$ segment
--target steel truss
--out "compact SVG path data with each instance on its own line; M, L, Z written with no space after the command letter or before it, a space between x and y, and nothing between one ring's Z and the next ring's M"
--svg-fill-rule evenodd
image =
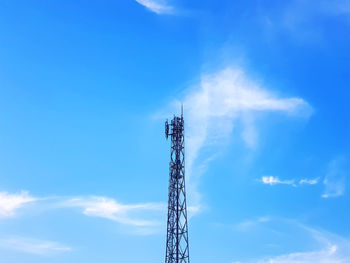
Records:
M166 122L165 128L166 138L171 137L171 154L169 172L169 182L168 205L167 234L165 263L189 263L189 249L188 234L187 213L186 202L185 179L185 164L184 141L184 122L183 115L181 112L181 117L174 116L170 123Z

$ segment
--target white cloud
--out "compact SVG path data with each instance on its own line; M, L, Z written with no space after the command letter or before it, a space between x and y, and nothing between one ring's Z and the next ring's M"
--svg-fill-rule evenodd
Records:
M346 176L344 168L345 162L344 158L335 158L330 162L328 167L328 171L325 178L323 182L325 186L325 191L322 197L325 198L337 197L342 196L345 192L345 184Z
M27 204L37 201L38 199L29 195L28 192L22 191L21 193L17 194L10 194L6 192L0 192L0 218L5 218L14 216L17 210L21 208Z
M129 228L124 227L123 229L130 233L143 234L152 234L159 231L159 226L163 223L160 218L163 218L166 212L166 204L158 203L122 204L111 198L99 196L88 196L69 198L60 196L41 198L36 198L29 195L28 192L23 191L18 194L9 194L6 192L0 192L0 218L7 218L15 216L18 210L26 205L26 204L33 203L39 200L46 200L47 204L41 204L41 209L64 208L70 208L74 207L81 208L84 215L94 217L99 217L111 220L129 227ZM188 208L189 212L189 215L197 213L198 208L193 206Z
M250 220L244 221L243 224L245 232L250 230L250 234L258 233L257 236L272 236L272 241L277 242L276 246L273 244L267 243L265 239L259 241L259 245L265 248L264 250L266 254L257 259L240 261L242 263L346 263L350 262L350 240L339 235L307 226L297 221L280 218L274 218L268 217L269 221ZM301 251L299 252L291 252L280 255L274 255L277 251L274 249L267 249L267 248L283 246L283 250L288 249L288 245L294 247L292 242L289 240L293 240L298 243ZM270 250L274 254L267 256ZM235 227L234 230L242 230L242 229ZM241 223L236 226L239 226L243 223ZM284 242L287 240L286 245Z
M281 180L277 177L271 176L263 176L261 181L262 181L263 184L275 185L280 184L295 185L294 180Z
M151 216L153 212L161 211L162 212L166 211L164 204L156 203L128 204L121 204L110 198L97 196L93 196L90 197L73 198L62 203L63 206L72 207L79 207L83 209L83 214L94 217L99 217L109 219L117 222L121 224L129 225L139 227L155 226L160 223L154 219L141 219L138 217L144 217Z
M254 124L254 112L282 112L290 115L309 116L311 107L301 98L279 98L274 94L266 90L248 78L242 70L234 68L227 68L213 74L203 75L200 86L194 89L189 91L184 100L185 110L185 114L187 122L187 149L188 165L190 169L204 145L212 144L216 141L227 138L231 133L234 127L236 121L240 119L244 121L245 128L242 136L248 146L256 145L258 136Z
M308 235L313 241L313 246L319 248L311 251L301 252L295 252L277 256L267 257L257 261L259 263L345 263L350 262L350 255L349 251L350 247L350 240L335 234L327 232L328 231L317 230L299 223L293 222L294 225L299 227L300 230L305 230L305 239Z
M314 185L319 183L319 179L321 178L317 178L313 179L301 179L299 182L300 186L301 185L305 184Z
M241 136L244 142L249 148L253 148L257 146L259 138L259 134L254 121L261 112L271 112L280 113L290 116L307 118L312 114L312 109L308 103L301 98L295 97L291 97L283 98L268 90L252 80L239 68L228 67L228 68L209 74L204 74L201 79L200 83L193 88L186 91L183 101L185 110L186 132L186 141L187 183L189 196L188 200L191 205L199 206L200 194L197 189L198 181L200 174L204 172L212 157L200 163L196 164L197 159L205 146L207 150L211 146L227 144L230 136L235 126L242 124L243 127ZM171 111L173 112L175 108L180 109L180 101L173 102ZM216 152L211 151L211 156L215 156ZM196 169L192 169L196 165Z
M172 6L168 5L166 1L164 0L137 0L135 1L149 9L151 11L158 14L170 14L174 12L174 8Z
M347 255L345 259L343 256L337 254L338 249L336 245L333 245L318 251L292 253L257 261L259 263L344 263L349 262L350 257Z
M275 185L282 184L291 185L295 187L302 185L313 185L318 184L320 178L308 179L301 179L298 181L294 179L288 180L281 180L277 177L271 176L262 176L261 181L264 184Z
M0 242L0 247L7 249L18 251L31 254L42 255L48 255L60 253L67 252L71 250L71 248L60 244L59 243L50 241L19 237L14 237L6 239L1 239Z

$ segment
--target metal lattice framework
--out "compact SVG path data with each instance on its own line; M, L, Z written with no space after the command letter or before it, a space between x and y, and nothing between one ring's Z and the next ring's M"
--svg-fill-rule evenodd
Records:
M183 115L181 112L181 117L174 116L170 124L166 120L165 128L166 138L171 137L171 157L169 171L169 183L168 206L167 233L165 263L189 263L189 250L188 235L187 212L186 203L185 180L185 166L184 143L184 122Z

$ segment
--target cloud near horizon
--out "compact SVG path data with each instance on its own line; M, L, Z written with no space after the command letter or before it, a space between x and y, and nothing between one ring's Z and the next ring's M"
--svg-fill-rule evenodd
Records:
M218 224L219 227L224 227L225 230L230 229L236 231L244 231L244 235L256 234L260 236L272 236L277 235L281 246L286 240L292 239L299 243L298 248L288 249L286 253L282 254L278 254L274 249L268 250L259 258L253 260L233 261L233 263L345 263L350 262L350 240L342 236L322 230L313 228L297 221L284 218L263 217L252 220L248 220L232 225ZM261 246L266 246L264 242L269 242L271 241L261 240ZM271 240L276 240L274 236Z
M345 263L350 259L347 255L345 259L340 255L338 253L338 248L335 244L331 246L328 246L320 250L307 252L298 252L282 255L261 260L257 261L257 263Z
M350 262L350 255L349 251L350 247L350 240L335 234L324 231L317 230L306 226L301 224L299 224L306 232L313 240L315 244L313 245L320 248L314 250L301 252L296 252L275 256L266 257L262 259L254 262L261 263L345 263Z

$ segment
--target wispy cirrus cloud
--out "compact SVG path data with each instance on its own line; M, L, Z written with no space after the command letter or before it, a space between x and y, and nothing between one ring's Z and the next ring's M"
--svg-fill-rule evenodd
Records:
M343 157L339 157L334 159L330 162L328 166L328 170L323 182L325 186L325 190L322 196L323 198L327 198L338 197L344 195L345 192L346 174L344 166L345 166L345 160Z
M44 240L30 238L18 237L13 237L5 239L0 239L0 248L12 250L20 252L38 255L52 255L66 252L71 251L71 248L56 242Z
M294 220L282 218L266 217L262 217L262 220L259 218L252 220L248 220L232 225L216 225L223 228L227 231L229 229L240 232L244 229L244 235L255 235L267 237L259 241L259 246L264 247L263 254L252 260L251 259L232 262L249 263L345 263L350 262L350 240L342 236L322 230L314 228ZM300 248L287 249L289 247L282 244L287 241L290 247L295 247L290 244L290 240L294 240ZM275 249L281 246L291 252L281 254L277 253ZM278 244L270 243L271 241L279 243Z
M161 218L163 218L166 213L166 204L162 203L150 203L124 204L121 203L112 198L101 196L81 196L68 198L63 196L47 197L39 198L31 196L27 191L23 191L18 194L10 194L6 192L0 192L0 218L9 218L15 216L20 208L24 208L28 203L33 203L33 208L40 208L40 212L44 212L48 209L75 208L81 209L82 213L87 216L104 218L129 227L130 232L142 234L151 234L155 233L161 223ZM189 213L196 213L196 208L194 207L189 207ZM46 202L38 203L39 200L45 200Z
M346 263L350 259L348 255L346 256L339 255L338 248L335 244L331 246L328 246L320 250L313 251L307 252L299 252L282 255L260 260L256 263Z
M164 0L136 0L136 2L145 7L151 11L157 14L171 14L174 12L174 8L170 5Z
M319 247L320 248L304 252L294 252L286 254L275 256L265 257L262 259L254 262L261 263L343 263L350 262L350 255L349 251L350 247L350 240L341 236L325 231L315 229L304 225L299 223L294 223L298 225L300 229L304 229L306 235L309 235L313 241L315 247Z
M161 223L157 220L160 218L159 213L166 212L166 205L161 203L151 203L129 204L122 204L111 198L98 196L89 196L87 197L80 197L72 198L61 203L61 206L68 207L76 207L82 209L82 213L87 216L105 218L116 222L120 224L131 226L137 228L142 228L159 226Z
M255 121L260 112L273 113L279 113L289 117L294 117L307 119L312 113L312 108L304 99L297 97L282 97L267 89L250 78L241 68L233 67L228 67L212 73L202 75L200 82L193 87L185 91L184 99L173 101L168 112L173 112L180 108L181 100L184 104L186 123L186 129L187 177L189 193L189 204L199 207L200 194L197 189L198 179L213 158L211 157L198 162L200 153L204 150L216 145L225 145L230 140L230 136L236 126L243 124L241 138L247 147L253 149L258 146L259 134ZM171 116L172 113L162 114L162 117ZM212 151L212 156L216 155L217 151Z
M11 194L7 192L0 192L0 219L3 218L13 217L19 209L30 203L32 203L38 200L38 198L29 195L29 193L25 191L23 191L17 194Z
M319 183L320 178L318 177L319 178L309 179L301 179L299 182L300 185L306 185L304 184L309 185L314 185Z
M329 39L324 36L327 31L324 21L331 19L337 20L337 22L342 21L346 24L350 25L350 4L348 0L310 0L308 1L292 0L290 1L285 1L284 4L274 8L267 8L262 13L260 18L264 31L269 36L273 36L281 34L287 34L299 42L303 43L308 42L320 44L320 42Z
M319 183L320 178L308 179L302 179L298 180L294 179L288 180L282 180L277 177L273 176L262 176L261 181L263 184L267 184L272 186L275 185L279 185L283 184L287 185L291 185L295 187L303 185L314 185Z

